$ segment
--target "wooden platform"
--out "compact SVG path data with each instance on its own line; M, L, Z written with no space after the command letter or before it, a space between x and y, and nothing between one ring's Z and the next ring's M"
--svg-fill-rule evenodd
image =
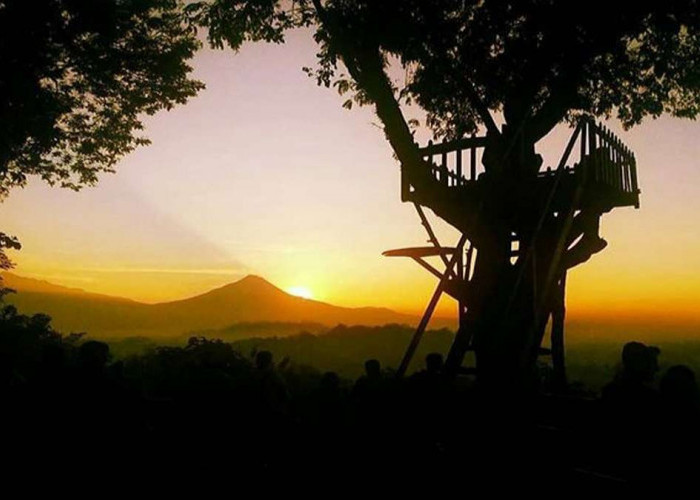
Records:
M481 160L486 141L484 137L472 137L446 143L428 145L420 150L430 171L418 181L410 178L405 168L402 175L402 200L416 203L430 208L440 217L461 230L468 230L468 214L475 212L487 202L491 207L499 201L508 212L515 214L533 210L538 212L544 209L556 212L570 209L573 199L577 200L576 210L593 207L603 212L618 207L639 207L639 190L637 182L636 161L631 151L610 131L586 118L576 129L560 165L541 171L537 177L524 181L513 181L511 185L499 185L500 200L494 200ZM584 188L580 196L573 196L580 187ZM577 150L577 159L570 154Z
M399 257L422 258L426 257L439 256L441 255L446 256L454 254L455 249L451 247L441 247L439 248L432 246L426 247L414 247L389 250L382 253L383 256L392 257Z

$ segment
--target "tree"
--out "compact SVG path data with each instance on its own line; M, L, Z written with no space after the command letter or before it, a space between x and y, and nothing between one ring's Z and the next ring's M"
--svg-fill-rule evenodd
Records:
M37 176L50 184L75 189L96 183L99 173L111 172L118 160L138 146L147 144L148 140L141 135L142 117L184 102L204 85L188 77L191 68L186 64L199 46L195 31L185 21L181 4L175 0L5 0L0 3L0 64L3 70L0 80L0 202L13 187L23 187L30 176ZM16 241L0 236L0 262L5 268L9 263L1 249Z
M485 171L478 224L454 207L431 208L470 238L477 252L465 324L469 332L459 330L446 364L455 373L467 347L465 339L473 337L481 380L502 388L521 388L531 381L537 353L555 297L551 290L560 282L567 268L585 261L606 245L598 234L598 220L611 206L585 206L572 223L565 226L560 215L551 212L539 226L537 206L517 202L535 182L542 162L535 145L557 125L584 116L618 118L626 128L639 123L644 117L665 114L695 119L700 109L700 11L695 0L632 4L595 0L577 5L557 0L440 0L436 1L306 0L214 0L192 4L187 10L198 24L209 27L209 42L217 48L227 44L237 50L245 40L282 43L287 28L312 25L320 48L317 68L309 71L321 85L352 93L353 102L374 106L388 140L411 183L426 182L431 168L415 143L401 106L413 101L425 111L428 125L439 139L458 139L483 129L486 133L483 166ZM512 231L517 231L521 247L534 249L534 256L509 264ZM394 84L387 71L390 65L401 67L412 75L404 85ZM564 241L580 241L573 247L558 249L554 236L565 229ZM497 115L505 123L497 127ZM538 228L545 226L544 238Z

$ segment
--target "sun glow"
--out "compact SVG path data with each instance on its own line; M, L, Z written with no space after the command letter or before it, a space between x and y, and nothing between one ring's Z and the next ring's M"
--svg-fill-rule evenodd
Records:
M307 299L312 299L313 295L311 291L308 287L300 286L293 286L286 289L289 294L293 295Z

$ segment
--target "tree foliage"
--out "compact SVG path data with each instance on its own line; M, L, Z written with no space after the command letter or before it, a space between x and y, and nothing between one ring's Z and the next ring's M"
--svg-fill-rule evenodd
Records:
M456 374L470 343L474 346L479 376L488 386L514 390L535 388L535 364L548 317L561 308L553 290L563 293L566 256L577 256L569 262L582 263L607 245L599 234L599 218L613 207L602 203L579 204L584 182L568 195L566 211L553 210L537 189L542 157L536 153L536 144L558 124L581 116L617 117L626 128L663 113L694 119L700 111L700 14L696 0L633 3L597 0L576 4L562 0L309 0L287 1L259 0L212 0L194 4L195 21L210 28L211 45L238 48L247 40L280 41L289 27L313 25L319 48L317 68L308 71L318 83L351 94L355 102L373 105L396 157L401 161L405 195L415 188L412 200L427 206L463 233L478 253L469 282L462 287L460 307L467 305L447 361L449 373ZM436 138L453 139L487 129L480 162L485 171L471 191L437 189L432 166L417 147L403 105L412 101L421 107ZM510 260L513 237L517 237L519 251L515 263ZM225 26L235 26L233 35ZM404 82L395 75L405 73Z
M437 136L452 137L474 132L480 126L495 132L494 112L502 113L507 122L526 129L533 144L561 121L581 113L604 117L615 116L627 127L637 124L646 116L670 115L695 118L700 110L700 11L695 0L632 3L596 0L576 5L559 0L484 1L480 0L399 0L378 2L369 0L300 0L295 2L266 0L215 0L196 4L197 21L210 27L210 40L215 47L227 43L236 49L246 40L280 41L288 27L313 24L320 47L319 62L313 73L323 86L337 85L339 90L355 90L359 101L376 103L378 96L368 94L367 78L370 68L358 59L380 56L384 71L389 63L401 65L411 76L403 86L392 88L396 100L415 101L427 112L427 122Z
M0 4L0 61L3 71L0 81L0 198L6 196L11 188L25 185L29 176L35 175L50 183L74 189L95 183L100 172L110 172L119 158L149 141L140 134L143 116L185 101L203 87L200 82L190 79L187 61L199 46L195 31L185 21L180 3L175 0L2 0Z
M0 231L0 273L8 270L13 267L13 263L4 251L7 249L19 250L22 247L17 238L6 234ZM2 300L5 295L12 292L11 289L3 287L3 281L1 273L0 275L0 305L2 304Z

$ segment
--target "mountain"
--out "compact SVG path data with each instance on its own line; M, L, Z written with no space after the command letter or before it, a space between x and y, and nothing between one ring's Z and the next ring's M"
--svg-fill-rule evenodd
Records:
M52 317L55 328L64 332L87 332L93 337L105 338L123 336L177 336L189 332L221 329L237 323L272 322L300 323L309 322L331 326L341 323L351 325L416 324L419 318L398 313L385 308L368 307L347 308L290 295L259 276L248 276L238 281L187 299L155 304L147 304L123 298L91 293L78 289L65 287L4 272L5 286L15 289L18 293L8 296L6 300L25 314L46 313Z

